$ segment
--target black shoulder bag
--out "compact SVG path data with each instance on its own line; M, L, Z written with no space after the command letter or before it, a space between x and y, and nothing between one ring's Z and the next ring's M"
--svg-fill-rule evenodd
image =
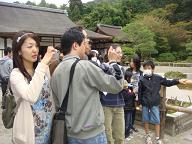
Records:
M74 72L76 64L78 63L80 59L77 59L72 65L70 72L69 83L67 91L61 106L55 114L53 119L51 135L51 144L66 144L68 143L67 138L67 133L65 117L65 113L67 109L68 103L69 92L69 88L71 84L73 77Z

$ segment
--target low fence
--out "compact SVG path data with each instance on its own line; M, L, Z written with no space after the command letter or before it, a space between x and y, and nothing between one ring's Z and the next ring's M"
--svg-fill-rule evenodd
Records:
M158 66L164 66L177 67L192 67L192 63L181 63L167 62L156 62L154 63Z
M192 63L183 63L169 62L155 62L155 65L158 66L163 66L176 67L192 67ZM125 67L129 67L129 63L125 63L124 67L125 65ZM143 64L143 63L144 62L140 63Z

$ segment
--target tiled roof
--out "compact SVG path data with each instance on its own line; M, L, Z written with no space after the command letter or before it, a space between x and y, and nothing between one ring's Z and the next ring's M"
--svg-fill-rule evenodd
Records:
M97 31L98 33L110 36L114 36L112 37L119 39L121 41L129 41L128 38L127 34L124 32L123 31L121 26L115 26L103 24L98 24L96 29L96 33Z

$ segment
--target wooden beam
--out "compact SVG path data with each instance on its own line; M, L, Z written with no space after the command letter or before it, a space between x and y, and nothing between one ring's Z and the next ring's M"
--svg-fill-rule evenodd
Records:
M161 95L160 106L160 138L163 139L164 139L165 132L165 128L166 114L166 108L165 104L166 98L166 87L165 86L161 86L160 95Z
M177 106L173 106L173 105L166 104L166 108L169 110L175 110L175 111L187 113L192 114L192 109L188 108L181 107Z

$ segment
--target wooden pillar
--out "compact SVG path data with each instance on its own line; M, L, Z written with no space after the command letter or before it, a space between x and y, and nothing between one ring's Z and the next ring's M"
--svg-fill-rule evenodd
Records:
M164 139L165 129L166 114L167 112L166 107L166 103L165 105L166 101L166 87L165 86L161 86L161 89L160 93L161 97L160 104L160 138L163 139Z
M7 46L7 38L4 38L4 48L8 47Z
M55 47L55 38L53 36L53 47Z

